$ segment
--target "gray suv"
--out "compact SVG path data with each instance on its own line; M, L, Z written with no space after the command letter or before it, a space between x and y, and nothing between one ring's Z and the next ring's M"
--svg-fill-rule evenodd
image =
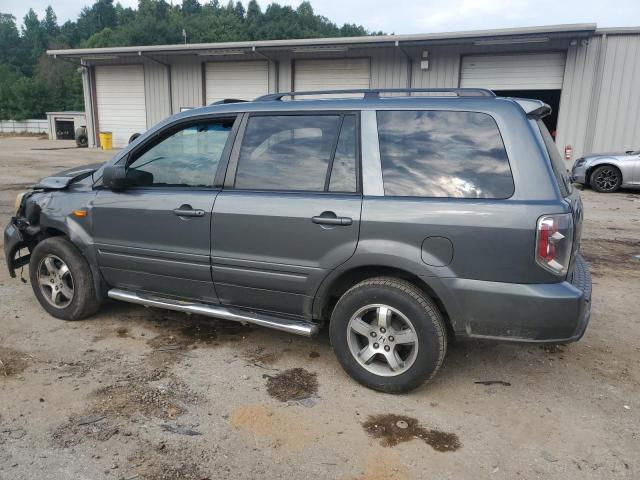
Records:
M106 164L74 169L44 179L16 200L16 212L5 232L5 252L10 273L27 264L35 296L46 311L59 319L78 320L95 313L106 298L255 324L309 336L327 324L333 349L346 372L363 385L386 392L407 392L433 377L443 362L448 342L460 338L549 343L577 341L584 333L590 316L591 281L586 264L578 253L583 213L581 202L542 119L551 109L540 101L496 97L491 91L478 89L393 90L278 93L247 102L229 101L177 114L141 135ZM318 99L319 94L351 94L352 98Z

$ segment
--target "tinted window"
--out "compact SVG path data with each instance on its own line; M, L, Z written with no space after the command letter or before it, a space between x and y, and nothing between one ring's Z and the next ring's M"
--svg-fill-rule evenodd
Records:
M560 191L563 196L568 196L572 191L572 186L567 169L554 141L546 126L542 120L537 120L537 124L539 128L547 151L551 161L551 165Z
M392 196L448 197L465 198L508 198L513 194L514 186L507 155L497 125L491 116L482 113L442 111L379 111L377 116L385 195Z
M325 191L327 173L342 119L340 115L288 115L284 116L256 116L249 119L240 153L235 182L236 188L245 189Z
M356 153L356 120L355 116L345 116L336 150L336 151L330 178L329 191L338 192L357 192Z
M212 186L218 164L220 160L229 134L234 121L216 123L204 123L188 126L169 136L143 153L130 164L127 171L127 175L136 178L139 185L150 186L175 186L208 187Z

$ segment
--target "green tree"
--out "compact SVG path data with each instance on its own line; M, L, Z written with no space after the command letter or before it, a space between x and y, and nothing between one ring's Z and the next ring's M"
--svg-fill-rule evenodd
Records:
M364 27L353 24L336 25L327 18L316 14L310 2L304 0L296 9L271 2L263 12L256 0L249 0L247 6L236 0L228 0L222 7L219 0L211 0L203 4L196 0L184 0L175 6L166 0L139 0L137 8L124 7L113 0L95 0L93 4L83 7L76 20L69 20L59 27L54 10L50 5L41 21L32 9L25 16L20 31L13 16L0 13L0 118L22 119L32 117L42 117L47 110L81 109L83 104L81 73L76 64L48 58L44 52L48 48L100 47L183 43L182 29L187 32L187 41L191 43L365 35L370 34Z
M42 27L45 31L50 37L55 37L59 32L59 27L57 23L57 17L52 7L49 5L46 10L44 19L42 22Z
M15 67L20 65L20 54L19 50L21 45L21 39L15 22L15 18L13 15L0 13L0 65L9 65Z

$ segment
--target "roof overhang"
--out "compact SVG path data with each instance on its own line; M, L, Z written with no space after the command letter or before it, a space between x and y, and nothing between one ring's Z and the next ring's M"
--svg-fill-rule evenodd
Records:
M566 38L581 38L593 35L596 31L596 23L585 23L517 28L424 34L347 37L257 41L139 46L53 50L48 50L47 54L53 57L76 58L87 60L102 60L121 57L140 56L147 54L177 55L184 54L208 56L230 56L269 50L272 51L285 50L302 53L319 52L344 51L350 48L435 45L456 44L495 45L534 43L544 43L553 39Z

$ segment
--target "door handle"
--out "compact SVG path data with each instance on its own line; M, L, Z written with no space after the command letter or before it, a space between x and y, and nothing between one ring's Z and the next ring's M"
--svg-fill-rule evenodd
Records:
M205 211L200 209L194 209L189 205L184 204L173 210L174 214L181 217L205 217Z
M347 226L352 224L352 218L348 217L338 217L334 212L328 211L324 211L321 215L312 217L312 221L314 224L329 225Z

